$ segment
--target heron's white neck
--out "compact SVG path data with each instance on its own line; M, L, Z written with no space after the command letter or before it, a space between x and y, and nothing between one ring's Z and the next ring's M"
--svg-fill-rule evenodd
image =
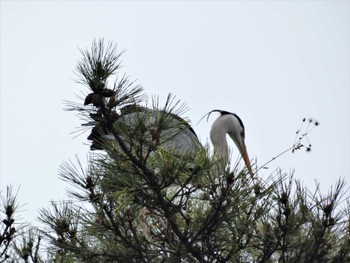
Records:
M221 118L217 118L219 119L216 119L211 128L210 134L210 138L214 148L214 155L216 155L220 158L222 158L226 160L224 161L228 161L228 146L227 142L226 135L229 129L229 127L225 121L224 122Z

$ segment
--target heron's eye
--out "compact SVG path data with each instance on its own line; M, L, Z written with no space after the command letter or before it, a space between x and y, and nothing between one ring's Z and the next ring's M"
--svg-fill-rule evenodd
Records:
M245 138L245 131L243 129L240 134L242 138Z

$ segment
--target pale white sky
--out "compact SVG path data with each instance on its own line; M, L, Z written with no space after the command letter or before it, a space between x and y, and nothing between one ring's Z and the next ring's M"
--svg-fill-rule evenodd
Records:
M313 148L310 154L303 151L292 154L287 154L270 164L268 169L261 171L259 175L265 178L279 166L287 172L295 168L295 178L302 180L307 187L314 189L314 180L320 181L322 190L326 191L341 177L345 177L350 187L349 163L350 135L349 125L350 107L350 1L181 1L139 1L1 1L0 50L1 124L0 191L4 191L8 184L20 189L18 198L22 206L22 216L25 220L34 221L40 208L49 206L50 200L68 199L64 191L68 186L57 178L59 164L77 156L85 163L89 148L85 145L87 133L75 138L73 133L81 122L75 114L63 111L63 100L76 101L75 95L85 88L74 82L76 62L82 57L77 48L90 47L93 39L102 37L118 44L120 50L127 50L122 57L125 72L142 85L149 95L159 95L163 103L169 91L188 104L189 110L185 116L191 120L195 130L204 144L208 141L210 126L215 117L195 125L205 113L213 109L221 109L237 113L244 122L246 129L246 143L251 158L257 158L259 164L264 163L291 145L303 117L313 117L322 124L308 135Z

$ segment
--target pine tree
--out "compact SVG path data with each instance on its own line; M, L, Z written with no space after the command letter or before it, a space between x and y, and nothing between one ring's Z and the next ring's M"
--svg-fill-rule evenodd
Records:
M28 235L16 244L15 256L25 262L44 262L44 256L38 255L40 242L43 238L48 254L45 259L50 262L289 262L350 262L350 207L348 202L343 211L339 206L344 201L345 189L344 180L340 180L325 196L320 193L319 188L312 194L298 181L279 170L267 180L249 177L246 169L239 169L238 165L229 167L220 159L210 157L209 148L201 146L194 147L192 151L180 152L168 146L178 134L188 127L178 118L174 122L174 116L181 116L186 107L170 95L162 108L156 100L148 112L143 105L143 88L124 77L118 78L120 54L114 45L101 40L93 42L91 50L82 50L83 59L78 63L77 72L81 83L90 89L82 104L69 103L69 109L79 113L89 129L93 127L90 136L93 151L90 155L88 168L84 168L78 160L63 163L60 169L60 177L74 187L68 192L70 200L62 203L52 202L52 206L41 210L40 219L46 227L35 234ZM134 111L136 117L131 122L120 117L125 109ZM300 142L304 134L290 150L300 150L303 146ZM30 251L25 255L37 255L25 258L22 251ZM152 116L152 121L145 121Z

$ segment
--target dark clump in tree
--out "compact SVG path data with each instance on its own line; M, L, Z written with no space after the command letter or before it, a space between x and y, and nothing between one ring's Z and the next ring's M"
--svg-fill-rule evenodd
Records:
M350 262L350 218L349 203L341 210L345 192L345 182L341 179L325 196L320 193L319 188L312 194L291 176L278 171L266 180L249 177L245 169L241 170L239 166L227 167L222 160L209 157L209 150L203 146L194 147L192 151L181 152L164 146L176 136L176 127L181 133L183 122L173 122L174 116L180 116L184 110L184 106L169 96L163 108L156 101L150 110L145 112L142 103L143 89L124 76L113 80L120 67L120 55L111 43L106 44L102 41L94 42L91 50L82 51L83 58L78 64L77 72L81 83L90 88L82 104L70 103L68 109L76 111L87 121L86 127L93 126L89 138L92 142L91 149L96 150L90 154L89 167L85 170L78 160L76 165L71 161L61 164L60 177L74 187L68 192L71 200L60 204L53 202L51 208L41 210L40 219L46 227L36 234L36 238L27 238L17 246L17 253L26 248L33 256L43 238L50 262ZM132 110L136 115L131 124L121 117L127 108ZM300 136L289 150L296 151L304 147L301 143L307 132ZM152 112L153 121L146 122ZM37 257L35 262L42 262L42 257ZM309 124L317 126L313 120ZM28 247L28 240L32 242Z

